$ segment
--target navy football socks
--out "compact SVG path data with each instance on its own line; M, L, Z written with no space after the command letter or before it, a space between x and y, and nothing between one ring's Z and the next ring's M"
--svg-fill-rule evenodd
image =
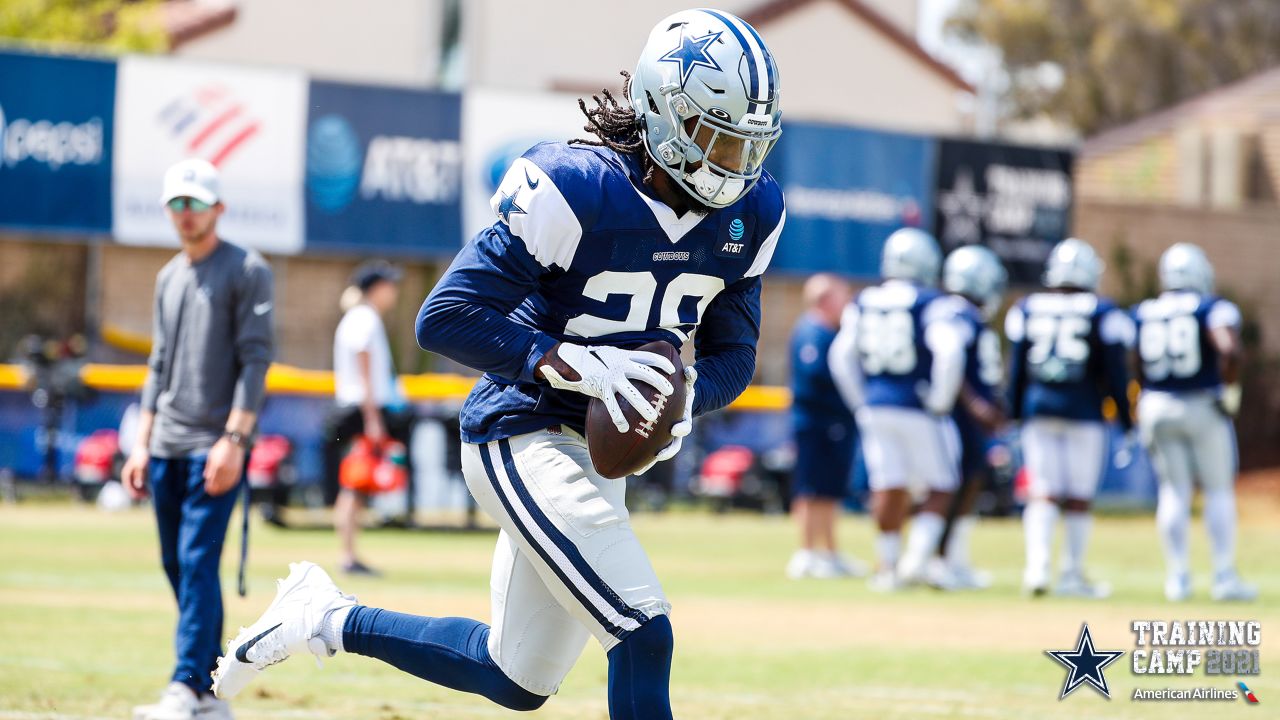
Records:
M673 642L672 627L667 615L657 615L609 651L608 699L611 720L672 720L669 692L669 687Z
M525 711L535 710L545 703L547 697L529 692L512 681L498 668L487 649L489 626L470 619L460 618L435 618L410 615L357 605L348 615L343 631L343 646L346 651L378 659L427 681L456 690L477 694L512 710Z

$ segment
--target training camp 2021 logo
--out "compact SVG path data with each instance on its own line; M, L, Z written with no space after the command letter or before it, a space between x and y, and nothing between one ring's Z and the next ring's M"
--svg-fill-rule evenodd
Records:
M1233 701L1242 699L1249 704L1259 704L1260 700L1241 677L1260 675L1261 669L1261 626L1257 620L1134 620L1130 626L1136 645L1130 652L1131 674L1136 678L1203 675L1206 679L1233 678L1234 684L1227 686L1155 687L1136 687L1130 697L1131 701ZM1095 645L1088 623L1082 625L1074 649L1045 651L1046 655L1067 669L1067 675L1058 698L1062 700L1086 683L1106 699L1111 699L1111 690L1104 671L1125 654L1126 650L1100 650Z

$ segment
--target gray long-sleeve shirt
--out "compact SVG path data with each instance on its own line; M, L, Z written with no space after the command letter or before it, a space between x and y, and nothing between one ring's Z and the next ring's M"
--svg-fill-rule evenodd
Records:
M258 412L263 399L265 377L273 354L273 275L262 255L222 240L209 256L194 264L181 252L162 268L156 280L152 347L147 378L142 391L142 408L156 413L149 449L155 457L186 457L207 452L221 435L232 408Z

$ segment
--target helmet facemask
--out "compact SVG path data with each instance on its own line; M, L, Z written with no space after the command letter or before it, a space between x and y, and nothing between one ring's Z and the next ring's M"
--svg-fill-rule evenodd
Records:
M782 131L769 116L748 115L743 118L741 125L758 126L762 129L745 129L729 122L727 114L714 108L709 110L701 109L685 94L679 93L671 97L669 104L672 114L680 119L675 137L659 145L659 162L688 189L695 199L708 207L721 208L731 205L744 195L762 176L764 160L772 149Z

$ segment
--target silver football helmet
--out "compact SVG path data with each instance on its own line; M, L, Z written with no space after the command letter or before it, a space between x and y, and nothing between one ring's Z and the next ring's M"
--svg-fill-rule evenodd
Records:
M1043 276L1043 284L1050 288L1076 288L1095 292L1099 284L1105 265L1096 252L1089 244L1077 238L1068 238L1055 245L1048 258Z
M1158 269L1161 286L1165 290L1188 290L1204 294L1212 293L1214 286L1214 269L1201 248L1191 243L1177 243L1168 248L1161 256Z
M679 12L661 21L652 31L641 54L630 84L630 100L639 121L647 150L657 165L688 189L695 198L708 207L721 208L733 204L749 190L763 173L763 162L781 133L778 73L774 59L756 31L740 18L719 10L699 9Z
M979 245L966 245L955 250L947 256L943 268L943 288L949 292L960 295L975 301L982 311L984 318L990 319L998 309L1003 299L1008 279L1007 271L996 254L987 247Z
M887 238L882 252L881 271L882 278L913 281L928 286L936 286L942 259L937 242L928 232L914 228L903 228L894 232Z

